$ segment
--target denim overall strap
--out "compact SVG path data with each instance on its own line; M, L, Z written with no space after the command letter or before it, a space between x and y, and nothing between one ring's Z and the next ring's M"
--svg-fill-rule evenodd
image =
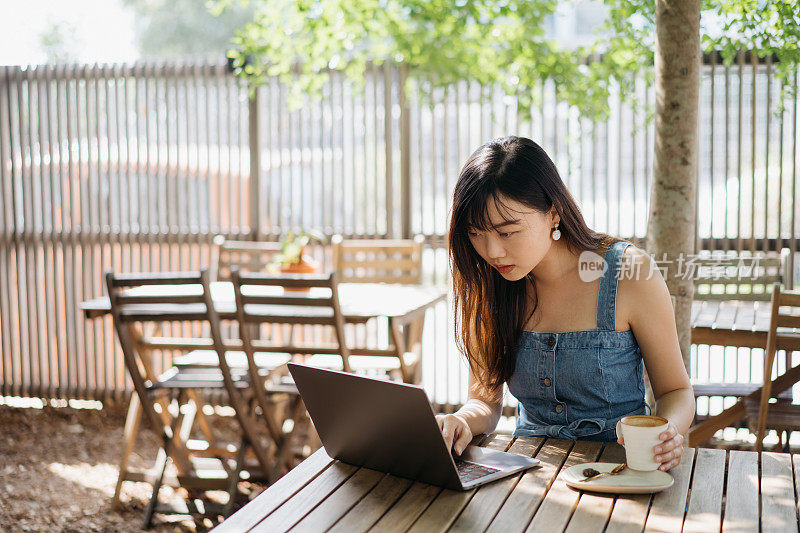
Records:
M616 242L607 249L604 260L608 267L602 275L598 294L596 324L598 330L604 330L615 331L615 312L617 288L621 259L625 250L631 243L623 241Z

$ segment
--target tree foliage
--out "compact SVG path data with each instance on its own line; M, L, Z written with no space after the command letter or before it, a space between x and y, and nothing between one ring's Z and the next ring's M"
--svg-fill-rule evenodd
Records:
M207 55L224 57L236 30L253 18L253 9L245 5L232 6L223 13L212 13L213 5L204 1L192 0L124 0L125 5L133 9L136 26L137 45L143 57L158 58Z
M44 53L47 63L65 63L77 60L81 43L77 36L77 30L73 24L66 22L55 22L51 20L47 24L46 28L38 34L39 45Z
M579 108L585 115L601 117L606 113L610 86L617 84L624 97L631 97L636 75L651 81L655 24L653 0L605 0L609 12L604 34L591 46L566 47L549 39L544 27L559 3L555 0L254 0L255 16L235 34L230 55L238 73L256 85L275 75L288 84L295 95L319 93L331 70L342 70L355 84L362 82L367 62L381 63L388 60L407 65L411 79L423 79L428 90L465 80L498 85L509 95L516 95L523 110L535 103L537 85L543 78L554 81L558 97ZM781 61L778 73L784 81L799 59L797 46L800 27L793 0L729 0L719 1L703 0L703 42L706 49L721 49L726 60L731 61L736 50L747 48L776 54ZM243 0L217 0L216 9L220 13Z

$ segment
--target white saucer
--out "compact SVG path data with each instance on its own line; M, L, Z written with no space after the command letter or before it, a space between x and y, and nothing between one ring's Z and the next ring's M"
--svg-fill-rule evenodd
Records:
M673 485L674 480L669 473L658 470L646 472L634 470L627 468L618 474L611 476L603 476L587 482L580 481L586 477L582 473L586 468L591 468L600 472L609 472L620 463L605 463L593 462L575 465L564 470L560 475L568 486L579 490L601 492L634 494L643 493L651 493L663 490Z

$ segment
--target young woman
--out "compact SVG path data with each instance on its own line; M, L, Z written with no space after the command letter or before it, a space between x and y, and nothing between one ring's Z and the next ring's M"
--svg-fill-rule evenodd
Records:
M590 230L553 164L542 148L528 138L508 137L489 142L474 152L463 168L454 191L449 248L454 290L458 345L469 361L469 400L454 414L436 416L446 441L459 455L475 434L493 432L501 413L503 383L519 401L516 436L538 436L623 442L617 435L617 424L623 416L650 412L645 402L644 370L646 366L656 400L654 413L670 421L653 453L665 471L680 463L683 440L695 413L694 397L681 355L671 301L665 282L647 254L624 241Z

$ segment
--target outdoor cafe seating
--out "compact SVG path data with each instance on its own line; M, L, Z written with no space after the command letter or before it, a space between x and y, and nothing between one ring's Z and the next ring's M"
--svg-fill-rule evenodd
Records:
M293 382L288 379L285 363L291 359L322 367L366 373L392 379L419 379L420 339L425 305L411 304L410 312L402 312L404 323L384 316L390 339L388 348L373 348L359 344L351 350L344 326L361 326L383 317L368 310L361 317L346 316L340 305L338 271L327 274L286 274L265 272L265 263L278 251L273 243L234 242L219 240L217 271L218 282L211 284L207 270L199 273L108 274L109 307L135 391L129 410L114 504L118 502L123 481L150 481L154 490L143 521L147 527L158 510L158 492L164 481L168 460L174 464L178 474L170 482L187 490L189 505L205 490L225 489L230 495L219 516L227 516L234 509L239 480L273 482L320 446ZM334 240L335 263L350 274L350 283L372 273L367 282L400 280L406 284L420 281L421 244L419 240L358 243L359 247L338 238ZM145 474L128 467L142 413L149 420L163 442L155 466ZM232 406L240 432L240 443L219 442L202 408L214 402ZM163 330L178 323L205 325L202 336L165 337ZM151 360L154 350L180 350L171 367L157 374ZM352 330L349 339L365 339ZM441 292L434 295L428 306L441 298ZM358 261L367 267L354 268Z

